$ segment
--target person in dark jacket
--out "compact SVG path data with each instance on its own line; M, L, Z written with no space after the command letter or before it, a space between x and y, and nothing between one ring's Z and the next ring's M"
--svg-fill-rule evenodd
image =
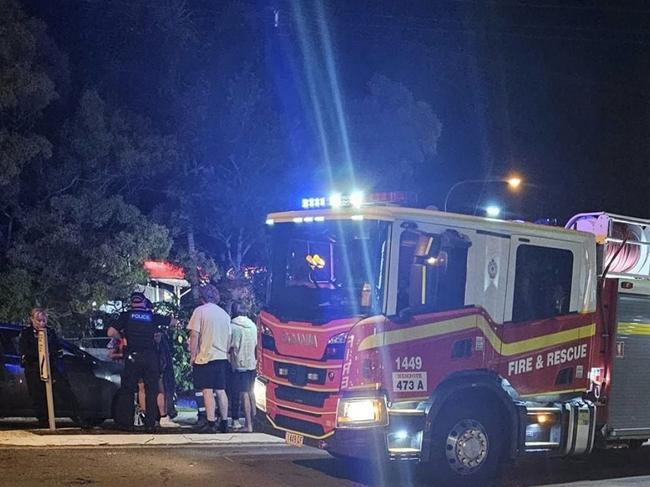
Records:
M159 389L157 400L160 416L159 425L164 428L171 428L178 427L181 425L171 420L178 415L175 406L175 398L176 384L174 375L172 353L171 347L167 335L163 332L155 337L159 355L160 372Z
M45 387L45 383L41 380L40 375L38 348L38 334L39 330L47 329L48 345L50 361L50 368L55 399L55 408L59 410L67 405L73 413L73 419L80 421L78 403L68 381L62 361L59 357L62 352L62 346L54 329L47 327L47 314L42 308L33 308L30 315L30 325L21 331L19 338L19 348L28 388L38 422L40 427L48 427L47 405Z

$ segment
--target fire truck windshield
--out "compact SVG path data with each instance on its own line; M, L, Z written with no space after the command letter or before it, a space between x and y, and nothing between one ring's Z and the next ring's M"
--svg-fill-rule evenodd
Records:
M271 228L271 279L267 303L268 310L283 320L308 321L314 323L322 323L333 319L375 313L381 310L383 302L383 279L386 256L389 223L370 220L355 221L351 220L340 220L308 223L278 223Z

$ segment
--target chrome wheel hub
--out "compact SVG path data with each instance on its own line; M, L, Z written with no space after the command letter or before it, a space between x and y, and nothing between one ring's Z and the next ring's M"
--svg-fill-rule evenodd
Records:
M445 446L446 456L450 468L460 474L464 475L472 473L476 470L481 467L487 458L489 446L488 437L483 425L479 422L474 420L466 419L458 422L454 426L448 433Z

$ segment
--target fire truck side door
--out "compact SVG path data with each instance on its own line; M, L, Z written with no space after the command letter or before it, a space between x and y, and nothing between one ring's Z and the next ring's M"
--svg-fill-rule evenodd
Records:
M581 274L579 254L582 247L577 243L538 237L513 235L510 251L509 267L504 316L504 322L523 322L532 319L548 318L578 311L580 301L578 279Z
M579 281L584 275L584 262L580 259L583 243L539 237L513 235L511 248L505 309L504 314L505 322L500 328L501 347L500 370L520 394L526 395L571 393L587 387L588 363L592 336L584 330L593 330L593 316L578 313L581 299L582 288Z

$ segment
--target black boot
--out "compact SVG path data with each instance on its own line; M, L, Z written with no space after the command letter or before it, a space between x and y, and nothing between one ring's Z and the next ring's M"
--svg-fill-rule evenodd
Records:
M208 421L206 420L202 425L196 428L195 428L194 432L198 433L207 434L212 434L217 432L217 429L214 421Z

